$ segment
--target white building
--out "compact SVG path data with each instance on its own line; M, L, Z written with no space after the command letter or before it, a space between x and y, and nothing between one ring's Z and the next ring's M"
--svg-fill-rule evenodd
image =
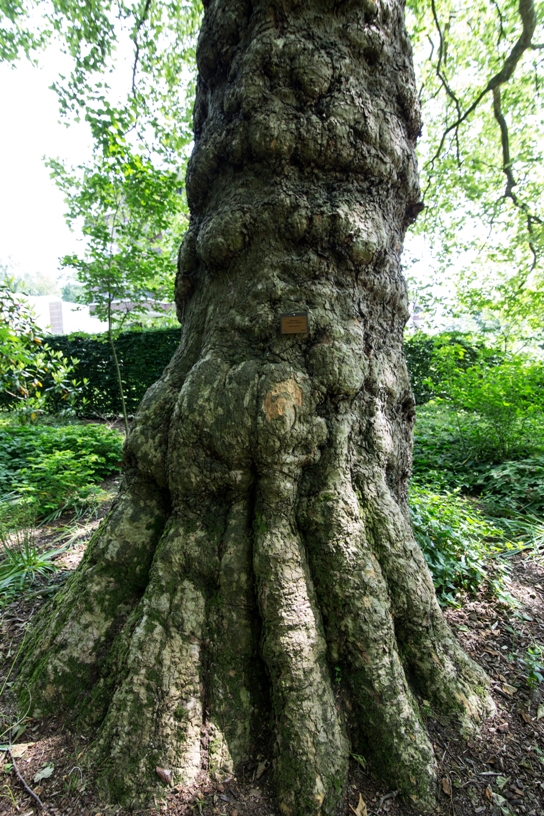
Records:
M100 333L107 330L107 324L91 314L89 306L62 301L58 296L52 295L35 296L25 295L24 297L31 307L34 313L37 325L42 329L56 335L69 334L73 332Z

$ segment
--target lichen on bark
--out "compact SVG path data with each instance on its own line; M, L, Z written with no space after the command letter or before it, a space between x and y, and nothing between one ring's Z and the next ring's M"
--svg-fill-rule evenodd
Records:
M186 182L192 220L180 253L176 297L183 325L181 345L159 382L147 392L125 446L125 480L110 516L92 542L84 562L37 626L20 673L41 712L73 706L96 731L90 755L109 798L134 804L145 802L160 783L154 767L169 768L175 783L190 785L202 769L219 777L251 758L264 731L270 738L279 807L286 816L334 815L344 794L350 752L367 754L375 770L424 809L433 805L436 764L417 700L423 699L467 730L492 710L484 673L463 653L444 622L423 558L410 529L407 505L414 403L401 348L408 299L399 266L404 231L421 207L414 147L420 126L410 52L400 0L208 0L198 50L199 77L194 115L195 145ZM280 315L307 312L309 332L281 335Z

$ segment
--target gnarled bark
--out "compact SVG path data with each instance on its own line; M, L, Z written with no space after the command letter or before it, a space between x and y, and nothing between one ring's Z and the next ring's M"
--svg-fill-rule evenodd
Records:
M182 344L160 381L146 395L127 442L125 482L111 514L90 545L83 564L36 631L22 670L41 711L73 706L98 728L92 753L110 797L143 802L156 783L155 766L171 769L174 781L189 784L204 765L210 773L225 773L251 756L258 735L266 725L274 739L274 770L281 812L295 816L333 815L343 796L350 750L371 756L378 772L425 808L433 799L435 764L418 706L418 698L468 727L490 711L485 674L465 656L447 628L435 598L431 578L410 530L406 501L414 404L401 349L408 302L398 262L405 228L420 208L414 145L420 127L410 55L400 0L209 0L197 53L200 73L195 110L195 145L187 181L192 220L180 253L177 300L183 319ZM307 311L309 332L282 336L280 314ZM201 736L204 726L209 740L204 757Z

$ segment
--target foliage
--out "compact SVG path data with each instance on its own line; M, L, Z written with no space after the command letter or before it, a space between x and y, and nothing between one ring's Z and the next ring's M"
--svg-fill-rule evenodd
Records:
M415 535L431 572L439 600L443 604L456 604L464 592L475 592L485 582L499 593L503 591L504 571L497 563L492 573L489 568L489 559L505 548L502 531L487 520L473 503L454 492L439 493L414 483L410 492L410 503L412 523Z
M507 461L499 465L490 468L475 481L475 486L481 490L481 497L487 512L502 515L516 513L544 514L544 454L516 461Z
M421 405L440 394L441 388L442 372L440 362L440 348L445 347L456 346L463 351L455 356L455 366L462 370L475 363L484 344L481 338L457 331L448 331L433 335L418 331L412 335L405 338L404 351L409 371L416 404Z
M105 426L76 424L64 425L49 425L43 424L21 425L9 419L0 419L0 492L3 497L0 507L0 515L5 521L21 507L26 508L40 516L78 507L92 502L97 493L96 483L119 470L123 437L119 433Z
M532 646L528 647L525 656L520 661L526 673L526 681L528 686L533 689L539 684L544 681L544 645L535 642Z
M456 413L457 425L465 450L471 448L490 460L502 461L524 445L525 431L531 418L541 416L544 405L544 367L541 362L519 354L507 356L492 348L479 347L477 359L463 369L462 363L466 358L466 350L461 344L438 346L435 355L436 367L439 373L442 399L452 405Z
M87 242L83 255L65 256L63 265L75 269L82 288L81 301L92 305L96 315L107 323L113 366L116 374L125 426L128 432L128 417L122 380L115 343L115 336L128 319L171 306L173 299L175 256L187 220L177 172L159 169L141 153L135 152L121 133L114 131L90 165L79 167L76 173L68 172L61 162L50 160L49 165L56 182L65 194L68 207L67 219L69 224L79 221Z
M414 230L432 236L434 263L443 279L455 273L457 294L462 310L501 318L516 331L529 319L535 329L541 330L544 301L542 297L542 251L544 247L544 213L541 192L544 175L544 143L541 139L544 65L539 44L543 43L544 8L540 2L511 0L477 0L461 5L453 0L412 0L408 4L408 20L419 78L424 127L419 149L426 208ZM424 269L425 279L429 279L429 269Z
M0 263L0 275L1 283L6 285L13 293L23 293L27 295L34 295L38 296L47 295L60 295L58 284L54 278L42 273L36 273L32 274L26 273L22 274L18 273L13 270L9 270L4 267L3 275Z
M184 226L184 201L180 194L177 172L161 171L143 156L135 152L117 136L105 154L96 158L91 166L82 166L75 172L70 172L59 162L50 160L49 165L58 185L65 193L68 209L67 218L70 225L79 220L83 234L87 240L84 255L64 256L63 265L75 269L82 289L80 300L93 304L96 315L118 328L131 316L145 314L152 309L154 301L173 300L174 259Z
M18 408L19 417L34 417L47 406L48 401L55 400L60 410L65 412L70 409L77 383L73 378L73 368L76 360L65 357L60 350L54 350L42 340L42 332L36 324L30 308L6 284L0 284L0 407Z
M40 50L53 41L71 58L73 69L69 76L61 76L55 85L62 113L77 118L83 114L90 125L96 144L101 145L115 131L125 135L131 130L136 140L152 152L160 152L166 160L179 162L179 156L192 138L191 117L195 67L195 40L202 13L201 0L172 0L168 3L132 2L125 0L105 0L84 4L71 0L44 0L38 4L25 0L0 0L0 60L15 60L24 55L33 59ZM113 104L108 78L115 70L119 71L119 54L129 55L132 71L127 72L126 97Z
M51 346L67 355L75 355L78 361L75 370L76 376L84 382L78 391L75 403L76 412L84 416L112 416L121 414L121 403L115 375L112 364L111 350L105 335L76 335L53 337L50 341ZM166 329L123 332L115 340L128 413L134 413L147 389L157 380L172 357L179 343L180 331L179 326L175 329Z
M452 490L456 488L473 495L488 494L491 501L495 491L502 492L507 491L508 472L500 468L519 465L520 474L525 471L524 462L530 467L532 458L538 464L544 451L544 431L541 417L537 415L525 420L516 443L517 459L501 459L496 450L485 444L484 428L479 417L456 411L449 405L432 402L418 408L416 425L413 464L413 472L418 481L423 481L438 490ZM527 502L526 490L532 491L535 483L531 480L519 485L519 497L525 496L523 504ZM499 468L495 477L489 475L495 467ZM535 473L535 481L539 478Z
M54 550L42 551L34 544L32 535L29 530L21 530L16 534L7 535L0 528L0 542L2 546L0 553L0 609L18 597L25 588L35 583L57 569L53 560L64 551L64 547Z

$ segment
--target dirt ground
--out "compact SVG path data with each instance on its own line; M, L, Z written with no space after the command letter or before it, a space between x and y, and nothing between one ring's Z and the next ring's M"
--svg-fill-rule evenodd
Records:
M488 671L498 714L483 725L480 735L468 742L431 717L426 721L440 769L436 813L446 816L518 816L544 816L544 686L539 677L540 662L544 662L544 566L529 554L512 558L512 581L509 590L520 606L513 608L485 595L466 600L460 609L449 609L445 614L465 650ZM100 802L93 788L91 771L84 763L87 740L81 735L68 732L59 718L42 721L27 719L12 737L14 761L0 747L0 815L32 816L37 813L59 816L123 816L129 811ZM280 816L274 802L269 758L258 754L237 776L213 783L204 777L191 791L165 787L166 801L138 814L149 816ZM0 743L7 743L6 729L16 723L15 708L9 694L13 676L8 676L27 626L45 601L44 595L33 594L9 605L0 614L0 690L8 679L0 701ZM371 766L364 769L353 759L351 769L349 791L340 816L378 816L419 816L420 811L374 780ZM59 559L64 570L74 569L99 518L82 526L79 538ZM40 544L51 549L59 524L40 533ZM63 580L66 573L56 573L52 583ZM43 807L25 788L31 788Z

